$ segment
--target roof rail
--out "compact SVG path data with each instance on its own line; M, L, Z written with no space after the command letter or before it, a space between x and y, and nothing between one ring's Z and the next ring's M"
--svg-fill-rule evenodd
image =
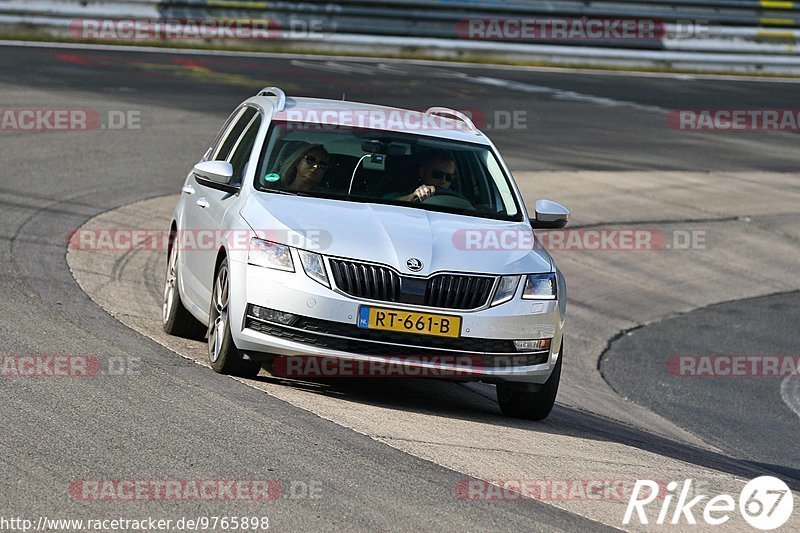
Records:
M427 114L452 118L459 120L465 123L469 130L477 135L481 134L480 130L476 127L470 118L464 113L445 107L431 107L425 112Z
M284 91L277 87L267 87L258 92L257 96L267 96L272 95L276 96L277 100L276 111L283 111L285 107L286 97Z

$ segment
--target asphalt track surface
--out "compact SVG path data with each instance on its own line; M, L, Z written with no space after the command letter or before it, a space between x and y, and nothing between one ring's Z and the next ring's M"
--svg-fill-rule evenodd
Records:
M88 505L69 496L67 488L79 479L275 479L287 485L293 481L322 481L325 497L315 501L286 498L260 510L285 529L404 530L422 528L449 530L505 529L600 530L604 525L534 500L522 505L464 502L454 497L452 487L466 476L408 454L183 360L111 318L81 291L64 261L67 234L97 214L141 200L175 193L186 171L198 158L232 108L262 86L279 84L292 94L361 100L418 109L440 104L492 113L527 110L527 128L490 133L514 170L796 171L800 162L796 133L711 134L678 132L665 128L665 113L674 108L790 108L798 85L789 83L529 71L408 63L185 55L48 48L4 47L0 56L0 107L6 110L30 107L120 109L141 111L142 130L57 133L2 132L2 183L0 187L0 350L3 354L84 353L140 358L145 364L133 380L127 377L77 380L4 380L0 415L3 425L0 491L3 515L94 517L139 514L165 517L254 513L251 502L105 502ZM564 432L585 433L595 426L598 440L622 438L668 455L681 456L681 445L577 412L556 411ZM742 476L736 459L717 457L702 464ZM691 429L683 414L674 421ZM739 413L739 424L748 424L747 413ZM773 462L787 466L784 455Z
M800 479L800 450L797 439L800 431L800 418L781 400L780 389L775 384L787 377L739 370L740 375L692 376L688 366L685 374L681 375L679 366L666 371L671 357L683 355L704 356L726 356L731 354L749 356L792 356L797 360L800 349L798 326L800 322L800 298L796 292L711 306L629 332L613 342L601 361L600 369L607 380L619 393L669 418L728 453L771 465L785 477ZM727 367L720 367L722 372L727 372Z

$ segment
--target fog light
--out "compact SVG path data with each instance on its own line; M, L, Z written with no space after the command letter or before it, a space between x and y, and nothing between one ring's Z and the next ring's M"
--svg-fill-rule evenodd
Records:
M549 350L551 343L551 339L539 339L535 340L515 340L514 344L517 351L538 351Z
M290 325L296 321L298 317L295 315L253 305L251 308L251 312L253 316L261 320L277 323L284 325Z

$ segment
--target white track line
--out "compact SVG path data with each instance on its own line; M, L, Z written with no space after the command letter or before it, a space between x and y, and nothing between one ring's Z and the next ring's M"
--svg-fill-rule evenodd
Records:
M764 77L729 74L678 73L664 72L622 71L582 68L572 68L560 66L524 66L484 63L471 63L452 61L379 57L360 57L330 54L312 54L265 52L251 52L227 50L209 50L129 45L117 45L40 41L0 40L0 46L82 50L113 51L136 53L153 53L183 55L206 55L213 56L287 59L342 60L364 63L389 63L454 67L469 69L499 70L554 73L580 73L589 75L658 78L689 80L695 79L706 80L727 80L760 83L783 83L800 84L800 78Z
M788 376L782 381L780 389L781 397L784 402L794 413L800 417L800 374L793 374Z

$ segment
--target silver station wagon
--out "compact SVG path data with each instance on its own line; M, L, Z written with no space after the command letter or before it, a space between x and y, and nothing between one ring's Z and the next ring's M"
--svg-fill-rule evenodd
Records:
M368 376L412 376L495 383L499 405L506 415L537 420L547 417L555 401L562 367L566 282L549 254L536 241L533 229L564 227L570 211L555 202L539 200L530 216L511 173L491 141L462 112L436 107L423 112L358 103L308 98L290 98L273 86L240 104L224 125L213 144L187 176L172 220L163 305L163 327L169 334L208 336L209 363L216 372L254 377L262 367L285 377Z

